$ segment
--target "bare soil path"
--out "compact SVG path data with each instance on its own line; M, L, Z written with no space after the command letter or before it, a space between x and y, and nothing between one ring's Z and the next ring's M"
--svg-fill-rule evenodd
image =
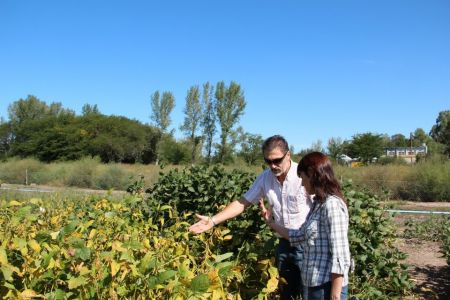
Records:
M405 262L410 266L409 270L411 277L415 284L414 295L403 298L406 300L425 299L441 299L450 300L450 267L440 251L441 242L426 241L417 239L409 239L399 238L397 246L400 250L408 255ZM450 202L444 202L421 203L413 202L407 202L400 208L407 210L435 210L449 211L450 207ZM423 215L398 215L393 218L398 225L399 237L405 228L404 223L408 218L423 219L430 217Z

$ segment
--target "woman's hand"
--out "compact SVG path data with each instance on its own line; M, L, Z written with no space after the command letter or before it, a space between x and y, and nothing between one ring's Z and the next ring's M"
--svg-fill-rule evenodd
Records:
M261 213L261 215L263 219L266 223L272 223L273 221L273 217L272 210L265 207L264 200L262 199L259 200L259 205Z

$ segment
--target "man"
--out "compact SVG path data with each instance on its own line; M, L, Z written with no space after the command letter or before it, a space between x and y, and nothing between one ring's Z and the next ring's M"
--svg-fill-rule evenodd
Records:
M287 141L281 135L275 135L265 140L262 147L265 162L268 164L269 168L259 175L242 199L233 201L224 209L212 217L197 215L200 220L188 229L194 233L200 233L210 229L216 225L241 214L249 205L259 203L261 210L265 209L261 198L266 198L272 209L274 222L288 229L299 229L306 219L312 205L310 197L302 186L301 180L297 175L297 163L292 161ZM276 260L280 276L286 280L287 284L280 284L281 299L300 299L302 294L302 285L300 267L303 257L303 250L301 246L291 247L288 240L280 237L279 244L276 251Z

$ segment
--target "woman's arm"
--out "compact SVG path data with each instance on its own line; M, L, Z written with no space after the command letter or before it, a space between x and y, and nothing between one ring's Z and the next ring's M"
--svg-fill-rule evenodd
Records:
M331 258L331 274L332 280L331 299L340 299L340 296L345 275L347 274L350 264L350 258L348 236L348 213L345 204L343 204L342 200L338 198L328 198L326 204L326 216L327 224L326 228L328 236Z
M289 238L289 230L275 223L273 219L273 216L271 208L267 209L265 206L262 198L259 202L260 209L261 211L261 215L266 224L279 234L279 235L288 240Z
M338 274L332 273L331 284L331 300L339 300L341 299L341 295L343 279L344 279L342 274Z
M301 229L305 226L303 226L299 230L289 229L275 223L272 216L272 212L271 209L266 209L262 200L260 200L260 206L261 214L263 219L269 226L270 227L282 237L288 240L289 240L290 244L293 246L299 245L302 241L304 237L304 230Z

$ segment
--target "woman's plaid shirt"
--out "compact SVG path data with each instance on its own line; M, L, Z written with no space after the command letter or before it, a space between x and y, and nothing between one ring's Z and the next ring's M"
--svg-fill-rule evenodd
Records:
M348 273L350 265L350 255L348 237L348 228L349 220L347 207L341 199L335 196L328 196L324 204L316 200L311 211L302 227L298 230L289 230L289 239L292 246L301 245L304 247L304 259L301 268L303 284L309 287L321 285L327 282L331 281L331 273L340 274L344 275L343 287L348 284Z

